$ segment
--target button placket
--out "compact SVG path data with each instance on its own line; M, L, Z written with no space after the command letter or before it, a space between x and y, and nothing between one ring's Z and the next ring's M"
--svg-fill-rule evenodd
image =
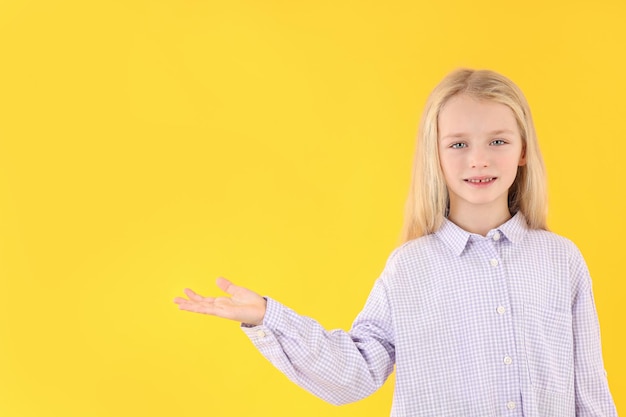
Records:
M502 355L499 359L500 366L503 366L503 378L508 381L514 380L518 370L518 366L514 360L515 345L514 336L512 333L512 321L513 317L509 313L512 309L508 295L508 272L502 263L506 253L506 249L508 242L503 239L504 235L496 230L491 233L487 239L482 240L484 251L485 259L488 263L489 273L494 279L493 283L499 288L498 298L494 300L493 314L498 316L497 323L499 329L507 334L507 338L499 348ZM515 390L512 386L506 397L502 398L505 401L503 405L511 414L518 412L518 403L515 399ZM509 401L506 400L508 396Z

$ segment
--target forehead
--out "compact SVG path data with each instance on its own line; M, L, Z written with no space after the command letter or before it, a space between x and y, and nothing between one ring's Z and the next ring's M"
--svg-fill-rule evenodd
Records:
M444 105L439 114L438 121L438 129L441 136L448 134L478 134L496 131L509 130L519 134L517 121L513 112L507 105L493 101L477 99L464 95L458 95L449 99Z

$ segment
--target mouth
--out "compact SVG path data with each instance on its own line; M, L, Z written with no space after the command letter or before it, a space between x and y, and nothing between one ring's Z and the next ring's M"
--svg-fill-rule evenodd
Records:
M478 184L489 183L494 181L498 178L496 177L483 177L481 178L472 178L464 179L465 182L473 183L474 184Z

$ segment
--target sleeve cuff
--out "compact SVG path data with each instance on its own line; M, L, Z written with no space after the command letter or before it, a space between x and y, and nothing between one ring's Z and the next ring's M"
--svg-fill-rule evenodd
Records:
M268 297L264 297L267 302L265 315L262 324L256 325L241 323L241 329L257 347L261 347L263 345L267 345L276 342L274 331L279 328L277 325L279 321L281 306L278 302Z

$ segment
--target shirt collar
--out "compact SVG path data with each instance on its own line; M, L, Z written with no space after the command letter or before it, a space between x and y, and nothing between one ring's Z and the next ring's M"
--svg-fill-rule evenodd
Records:
M523 214L519 210L513 217L503 224L496 229L506 237L510 241L513 243L519 243L523 238L527 232L529 228L526 220Z
M472 236L484 238L480 236L466 231L455 224L446 218L443 224L434 234L446 244L455 255L460 256L466 247ZM499 232L502 240L507 240L513 243L517 243L521 241L528 229L527 223L525 218L521 212L517 212L513 217L498 227L489 231L486 238L492 238L496 232Z

